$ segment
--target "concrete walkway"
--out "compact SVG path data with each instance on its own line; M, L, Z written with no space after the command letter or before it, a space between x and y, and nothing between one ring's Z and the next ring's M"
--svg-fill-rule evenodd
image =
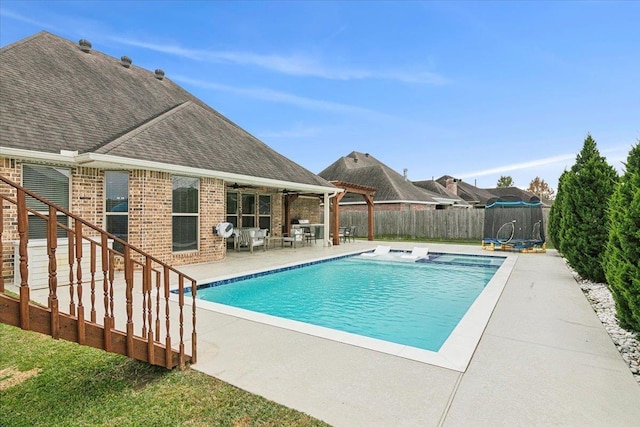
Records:
M246 390L304 412L337 426L437 426L591 425L622 426L640 425L640 388L561 258L553 250L545 254L520 255L467 370L463 373L202 309L198 309L198 362L194 368ZM316 247L279 249L253 253L230 253L224 262L181 267L184 272L198 279L210 279L373 247L377 243L360 241L329 248ZM478 247L429 244L431 251L487 254ZM398 243L392 247L410 249L414 244Z

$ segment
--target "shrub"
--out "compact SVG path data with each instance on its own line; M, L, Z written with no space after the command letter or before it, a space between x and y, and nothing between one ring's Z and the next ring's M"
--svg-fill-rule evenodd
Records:
M548 223L548 230L549 238L556 249L561 252L560 249L560 227L562 203L564 193L562 190L563 186L563 182L566 178L568 173L565 169L559 179L557 190L557 195L553 205L551 206Z
M602 259L604 248L609 236L609 228L606 220L609 201L617 183L617 174L614 168L606 162L597 149L595 140L588 134L581 151L578 155L574 164L562 184L562 189L565 194L562 199L560 225L560 250L570 264L583 278L597 282L604 282L605 278L602 266Z
M626 165L626 170L611 199L609 206L609 224L610 230L603 261L603 266L607 282L615 300L617 313L621 326L632 330L640 331L640 186L640 143L630 151Z

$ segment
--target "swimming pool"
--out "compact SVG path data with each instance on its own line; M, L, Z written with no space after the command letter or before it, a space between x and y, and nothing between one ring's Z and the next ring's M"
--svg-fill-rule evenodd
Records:
M438 362L451 346L460 347L458 338L462 332L467 342L469 330L478 331L478 305L483 318L482 331L506 280L500 266L508 258L500 256L468 256L453 254L434 254L427 263L399 263L362 260L357 257L343 257L337 260L295 266L207 284L198 287L198 298L203 301L200 306L224 313L409 358L456 369L460 367L459 356ZM482 296L489 288L493 288L488 297L494 301L488 304ZM462 321L471 313L471 323ZM496 297L496 276L504 276L497 280L498 293ZM466 342L462 347L470 347Z

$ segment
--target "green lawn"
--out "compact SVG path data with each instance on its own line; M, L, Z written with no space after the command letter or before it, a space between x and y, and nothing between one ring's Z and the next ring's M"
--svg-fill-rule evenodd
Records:
M18 426L228 426L326 426L326 424L301 413L239 389L194 370L169 371L124 357L27 331L0 323L0 423L1 427ZM33 376L22 379L30 370Z

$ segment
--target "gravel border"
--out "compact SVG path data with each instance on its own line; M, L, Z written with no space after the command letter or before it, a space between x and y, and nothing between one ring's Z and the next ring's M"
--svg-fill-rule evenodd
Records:
M638 340L640 334L628 331L619 326L613 297L606 284L598 283L581 278L567 263L567 265L585 295L620 353L623 359L627 364L636 381L640 384L640 341Z

